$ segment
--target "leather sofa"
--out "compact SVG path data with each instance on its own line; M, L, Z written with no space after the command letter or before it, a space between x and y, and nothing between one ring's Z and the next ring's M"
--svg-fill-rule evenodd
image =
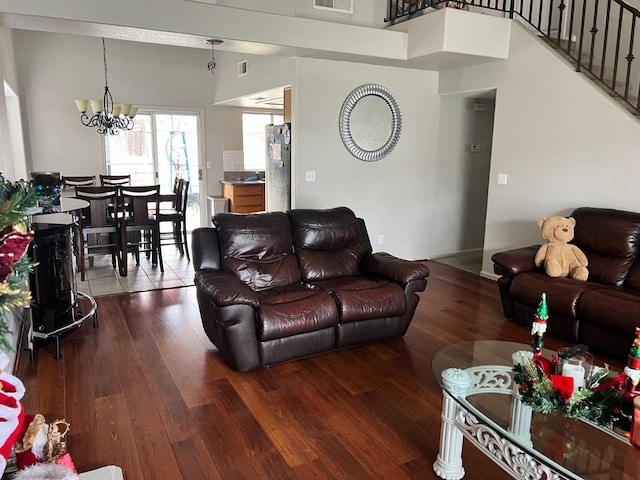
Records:
M227 364L236 371L243 371L357 345L404 336L411 321L419 299L417 292L425 290L430 269L423 263L403 260L386 253L373 253L364 222L345 206L326 210L299 209L283 212L244 214L221 213L212 218L214 227L198 228L191 235L197 297L204 330Z
M638 253L640 246L640 213L601 208L580 207L570 215L576 219L575 233L573 242L587 255L589 275L587 282L564 278L550 278L543 269L534 267L534 257L539 245L531 246L497 253L492 256L495 274L501 275L498 281L504 315L526 326L530 326L542 293L546 293L549 313L548 333L565 340L571 344L580 343L588 345L591 351L602 353L625 364L629 350L635 336L635 328L640 325L640 261Z

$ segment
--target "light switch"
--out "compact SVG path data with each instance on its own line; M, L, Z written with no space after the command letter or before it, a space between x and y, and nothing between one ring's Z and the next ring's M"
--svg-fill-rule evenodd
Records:
M315 177L316 172L314 171L307 171L306 174L306 181L309 182L315 182L316 178Z
M508 177L506 173L499 173L498 176L498 184L502 185L506 185L507 183L507 179Z

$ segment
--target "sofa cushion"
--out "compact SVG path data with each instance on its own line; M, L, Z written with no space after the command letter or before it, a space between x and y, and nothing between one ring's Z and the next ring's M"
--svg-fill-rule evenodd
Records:
M407 309L406 297L400 285L386 279L370 277L343 277L313 283L317 288L329 292L336 298L340 315L340 322L344 323L377 318L392 317L403 315Z
M577 312L579 316L581 324L589 324L596 325L601 329L619 332L629 336L629 346L635 335L635 327L640 325L640 293L621 289L617 287L598 287L587 290L582 296L579 303Z
M557 278L551 279L545 273L533 272L517 274L513 279L509 292L512 298L517 302L531 306L538 305L540 301L542 293L546 293L546 297L549 310L569 318L576 318L578 301L583 293L594 285L588 282L578 281L566 278Z
M636 260L630 269L625 280L624 284L624 288L629 289L635 291L640 291L640 261Z
M622 286L640 247L640 214L638 213L609 209L582 207L573 211L572 215L576 220L575 235L572 243L578 245L588 258L589 280L600 284Z
M259 339L263 341L286 337L337 326L339 317L336 304L333 298L327 293L317 289L310 289L299 284L290 286L275 287L265 291L258 292L260 303L258 318Z
M296 258L293 249L290 226L287 215L282 212L243 215L231 214L227 213L219 214L214 217L214 224L218 231L222 259L221 262L222 270L234 274L254 290L259 291L273 287L291 285L300 282L300 274Z
M363 238L362 227L353 211L345 207L338 207L333 209L321 210L298 209L287 212L291 221L294 245L303 281L315 281L347 276L354 276L359 274L359 264L361 259L370 247L368 239Z

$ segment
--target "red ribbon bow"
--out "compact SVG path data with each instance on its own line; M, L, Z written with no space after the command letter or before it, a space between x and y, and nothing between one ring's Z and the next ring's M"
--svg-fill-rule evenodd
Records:
M550 377L552 384L553 388L560 393L561 398L565 401L571 398L574 388L574 378L566 376L558 375L551 375Z

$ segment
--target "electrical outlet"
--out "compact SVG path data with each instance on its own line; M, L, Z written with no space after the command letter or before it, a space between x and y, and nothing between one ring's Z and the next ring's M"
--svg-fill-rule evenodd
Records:
M382 245L384 242L384 235L380 234L378 237L378 244Z
M309 182L315 182L316 178L316 172L314 171L307 171L306 174L306 181Z
M499 173L498 176L498 181L497 183L501 185L506 185L508 176L506 173Z

